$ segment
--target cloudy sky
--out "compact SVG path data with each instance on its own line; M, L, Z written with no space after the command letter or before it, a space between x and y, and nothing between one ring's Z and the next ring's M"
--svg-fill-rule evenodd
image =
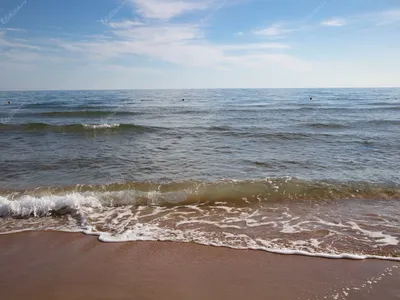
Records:
M361 87L400 86L400 0L393 0L227 0L0 0L0 90L70 89L198 88L244 88L263 87L267 88L298 87Z

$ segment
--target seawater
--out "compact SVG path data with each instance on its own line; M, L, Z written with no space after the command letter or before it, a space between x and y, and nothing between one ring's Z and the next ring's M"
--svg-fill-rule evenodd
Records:
M281 253L356 258L378 257L397 260L400 254L400 89L215 89L207 90L66 91L20 92L0 92L0 232L4 234L27 230L79 231L98 235L102 241L163 240L190 242L244 249L258 249Z

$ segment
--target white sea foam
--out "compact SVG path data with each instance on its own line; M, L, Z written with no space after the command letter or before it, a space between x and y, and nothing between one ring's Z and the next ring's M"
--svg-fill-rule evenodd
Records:
M241 249L260 250L272 253L290 255L297 255L335 259L350 259L355 260L376 259L400 261L400 257L386 257L375 255L361 255L346 253L334 253L314 252L281 248L272 248L273 243L259 239L255 240L244 234L233 234L225 233L226 239L222 240L216 239L216 235L212 233L201 232L193 230L182 230L162 228L153 225L137 224L134 228L120 235L113 235L109 233L103 233L85 232L88 234L94 234L99 236L99 240L105 242L143 241L165 241L188 242L192 242L204 245ZM245 240L243 244L237 242Z
M65 195L51 195L39 197L35 197L27 195L22 196L19 200L10 200L5 197L0 196L0 217L12 216L27 217L32 216L38 217L47 215L53 211L57 211L63 208L75 209L78 210L84 207L89 208L87 209L101 207L101 204L97 198L91 195L85 195L78 193L73 193Z
M397 238L393 236L376 231L371 231L360 228L359 225L354 222L350 221L352 222L348 222L352 227L352 229L356 230L367 236L372 238L378 243L382 245L398 245L399 242Z
M120 191L71 193L62 195L43 195L39 196L25 195L18 197L14 194L7 197L0 196L0 215L5 222L0 219L0 232L7 233L30 230L80 231L87 234L98 235L100 240L104 242L145 241L166 241L187 242L238 249L251 249L283 254L291 254L331 258L365 259L374 258L400 261L400 257L388 257L372 255L361 255L349 253L342 253L338 250L330 247L329 240L335 235L339 237L348 233L358 232L364 236L360 240L355 236L350 238L365 243L375 243L381 246L398 244L397 238L387 233L362 229L359 224L352 221L335 222L322 220L322 215L315 217L308 215L302 216L285 206L269 207L264 211L260 205L255 208L245 207L212 206L196 205L156 206L165 196L172 201L181 201L185 192L174 194L155 192L142 192L134 190ZM68 214L69 223L64 224L62 218L47 218L53 211L60 211ZM317 228L326 230L325 234L316 236L311 233ZM136 198L146 197L148 198L137 207ZM12 221L19 226L10 227ZM270 218L264 218L271 211ZM299 232L306 235L299 238ZM334 231L343 227L344 231ZM24 216L23 221L17 219Z
M120 126L120 124L83 124L83 127L89 129L101 129L112 128L116 128Z

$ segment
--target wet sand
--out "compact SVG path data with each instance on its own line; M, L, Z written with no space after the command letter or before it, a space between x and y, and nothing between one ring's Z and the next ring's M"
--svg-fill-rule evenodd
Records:
M44 232L31 232L0 236L0 287L1 299L181 299L220 299L277 299L281 300L292 299L296 300L311 299L400 299L400 262L374 260L356 261L341 259L327 259L288 255L277 255L261 251L237 250L197 245L166 242L143 242L101 243L95 237L72 233Z

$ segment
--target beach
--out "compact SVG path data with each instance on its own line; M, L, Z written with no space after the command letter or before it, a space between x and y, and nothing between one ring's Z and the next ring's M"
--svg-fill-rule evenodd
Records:
M2 299L177 299L311 299L400 299L400 263L391 261L371 260L327 259L294 255L281 255L251 250L237 250L220 247L205 246L188 243L162 242L140 242L106 243L99 242L96 237L75 233L45 232L27 232L0 236L0 284Z

